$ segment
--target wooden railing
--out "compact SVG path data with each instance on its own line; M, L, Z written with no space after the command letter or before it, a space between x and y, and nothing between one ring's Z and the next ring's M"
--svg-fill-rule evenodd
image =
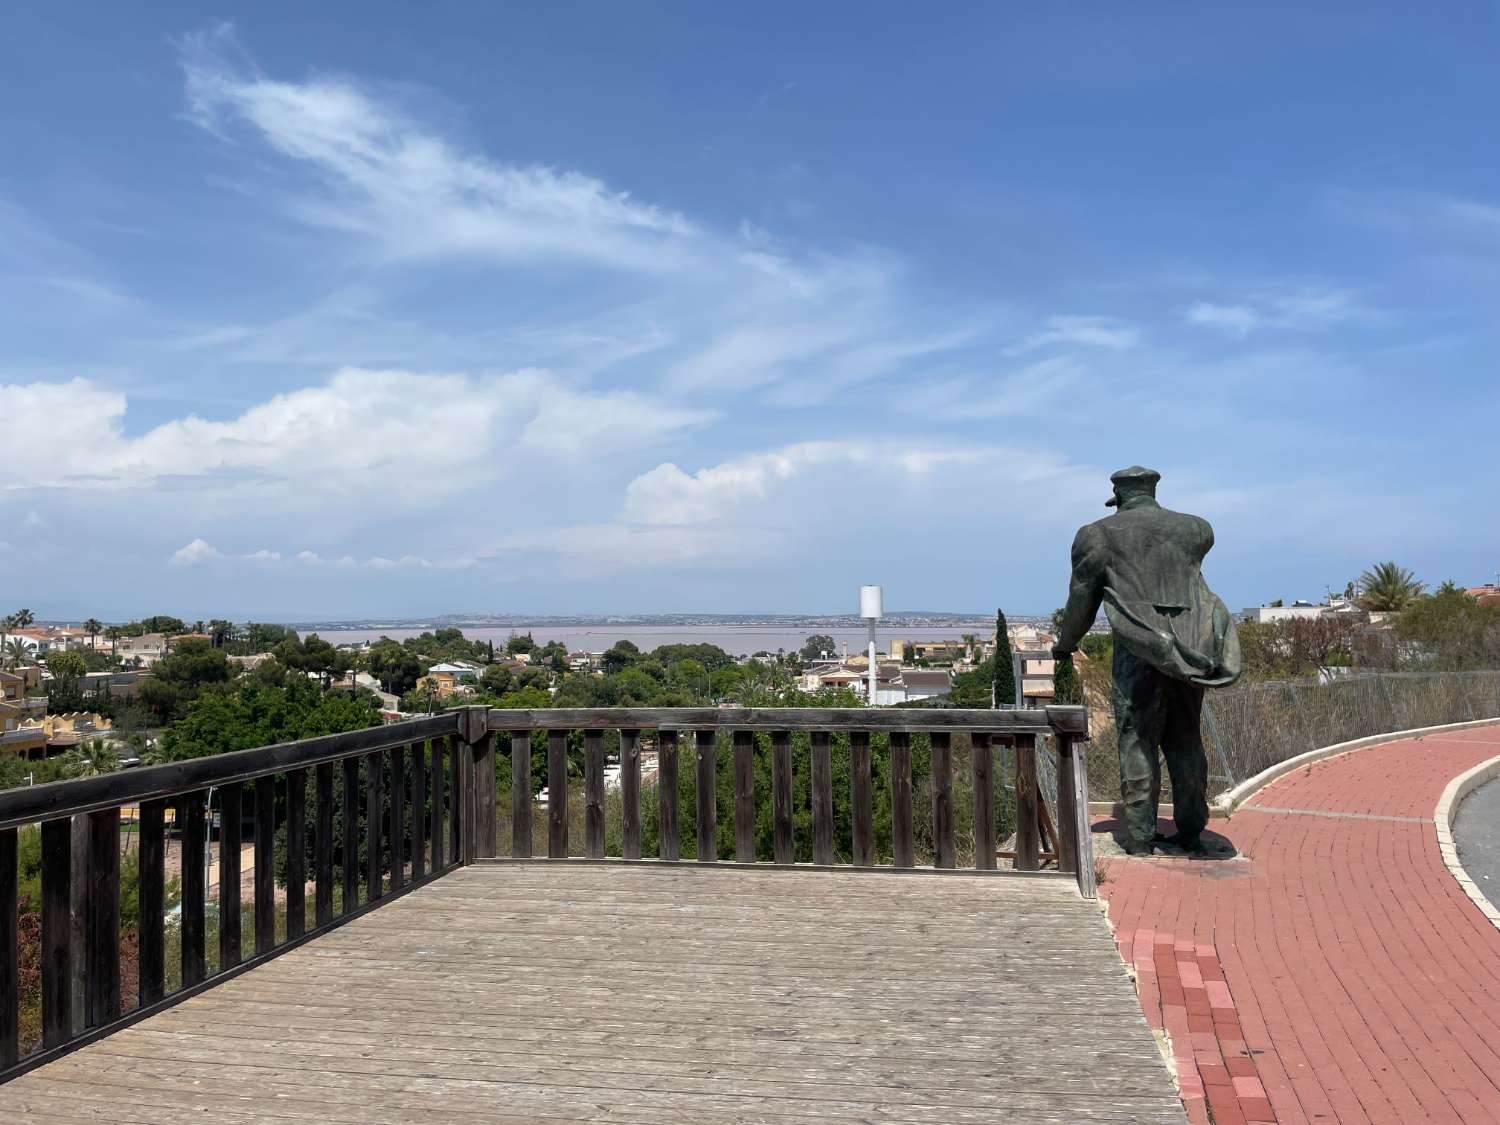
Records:
M971 763L974 871L997 872L1002 856L1024 873L1041 869L1046 824L1056 870L1074 875L1084 896L1094 897L1094 876L1083 751L1088 716L1081 707L1032 711L747 709L502 710L470 707L400 724L0 793L0 1081L227 979L460 865L498 857L496 735L508 734L511 763L511 860L532 857L532 738L545 731L547 857L569 860L569 738L582 732L584 861L605 859L605 730L619 731L620 861L643 861L641 741L648 731L657 743L658 862L679 862L678 754L694 757L697 863L717 862L717 737L724 731L733 775L734 861L756 861L756 734L769 743L774 866L793 866L796 855L792 743L801 731L810 738L811 861L821 867L913 869L916 865L911 739L925 734L931 748L931 870L955 869L953 736L966 739ZM40 840L40 937L40 1044L23 1043L18 917L18 840L38 824ZM123 1003L121 920L122 812L132 811L138 828L135 1005ZM1016 846L1009 854L997 851L995 748L1015 746ZM890 853L876 856L872 746L883 743L889 756ZM242 949L241 855L247 789L253 828L253 954ZM1044 735L1057 750L1057 817L1051 825L1038 809L1037 740ZM218 808L217 966L207 959L209 815ZM848 753L850 838L835 840L833 756ZM180 898L176 959L168 972L167 894L174 886ZM311 881L315 893L310 925L304 889ZM284 890L279 912L275 874L280 865ZM176 864L166 862L175 838Z

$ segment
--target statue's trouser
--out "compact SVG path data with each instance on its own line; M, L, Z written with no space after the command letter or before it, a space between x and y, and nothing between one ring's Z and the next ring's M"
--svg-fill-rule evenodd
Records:
M1195 843L1207 822L1207 762L1199 724L1205 688L1166 676L1116 642L1113 665L1113 704L1116 723L1127 843L1134 849L1147 847L1155 834L1161 786L1159 749L1165 759L1172 787L1174 819L1182 843Z

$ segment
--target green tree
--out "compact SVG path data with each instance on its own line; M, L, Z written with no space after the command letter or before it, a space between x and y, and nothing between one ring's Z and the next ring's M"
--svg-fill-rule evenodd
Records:
M98 635L104 628L103 623L95 618L91 617L83 623L83 628L89 634L90 640L90 649L93 649Z
M514 677L509 667L501 664L491 664L486 666L480 677L480 687L486 693L496 696L502 695L509 691Z
M35 616L31 610L23 607L11 616L12 625L16 628L29 628L35 621Z
M62 755L62 768L64 776L70 779L92 777L116 771L121 767L121 759L118 753L102 740L95 739L83 743Z
M506 644L506 652L513 656L524 653L532 653L538 646L529 632L527 634L510 636Z
M1053 682L1054 689L1053 703L1061 705L1080 705L1085 702L1081 682L1071 656L1055 660Z
M1376 564L1362 574L1359 581L1362 592L1359 600L1362 607L1368 610L1380 612L1400 611L1417 599L1423 591L1424 583L1417 581L1412 571L1398 565L1394 560Z
M234 632L233 623L225 619L214 619L209 622L208 631L214 648L223 648L233 636Z
M161 633L169 635L181 634L186 632L186 625L182 620L168 615L155 615L139 621L139 627L143 633Z
M142 679L138 699L162 720L169 721L183 714L185 709L209 686L226 684L232 677L233 669L222 651L214 649L207 639L192 638L180 642L177 648L153 665L152 676Z
M807 637L800 651L802 659L809 662L836 653L837 649L835 642L831 635L821 634L814 634Z
M415 655L405 650L401 645L387 637L381 637L369 650L368 659L371 674L379 680L384 691L397 695L404 695L414 688L423 671L421 663Z
M1460 589L1440 590L1431 597L1419 599L1407 607L1396 620L1395 627L1410 661L1421 666L1445 670L1463 670L1500 667L1500 605L1483 605Z
M997 610L996 621L996 636L992 675L993 695L993 706L1013 706L1016 702L1016 698L1013 662L1013 652L1008 633L1008 624L1003 610Z
M628 640L620 640L604 653L602 660L602 669L607 675L618 673L636 662L640 655L639 647Z
M50 653L45 660L47 668L57 682L70 687L75 686L78 680L84 676L88 670L87 662L84 656L78 652L59 651Z

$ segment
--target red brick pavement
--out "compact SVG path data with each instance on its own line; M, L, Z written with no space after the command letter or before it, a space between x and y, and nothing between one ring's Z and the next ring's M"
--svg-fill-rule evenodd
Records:
M1464 770L1500 754L1500 727L1485 727L1395 742L1326 760L1286 776L1255 795L1232 819L1209 825L1233 841L1242 857L1227 861L1118 858L1103 861L1106 881L1101 887L1122 956L1136 970L1138 991L1149 1023L1169 1034L1184 1103L1192 1122L1500 1122L1500 932L1475 908L1442 863L1431 818L1445 785Z

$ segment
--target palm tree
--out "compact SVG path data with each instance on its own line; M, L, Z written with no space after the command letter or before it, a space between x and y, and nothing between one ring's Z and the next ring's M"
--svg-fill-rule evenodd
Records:
M1416 580L1413 572L1391 561L1376 564L1361 575L1358 583L1362 592L1358 603L1365 609L1378 612L1392 612L1402 610L1422 594L1425 584Z
M193 631L196 634L202 634L204 630L204 623L202 619L195 621Z
M233 636L233 623L223 619L215 619L210 621L208 626L212 647L217 648L223 647Z
M22 608L11 617L16 628L26 628L32 625L35 620L35 616L31 610Z
M83 627L90 637L90 645L91 651L95 646L97 635L103 630L103 624L97 619L91 617L83 623Z
M102 741L95 739L81 744L65 754L64 773L71 778L92 777L117 770L120 766L120 756Z
M25 662L29 654L27 649L22 639L18 637L6 641L3 648L3 657L6 664L11 667L15 667Z
M111 655L113 659L117 654L117 643L123 633L120 627L116 626L110 626L104 630L104 634L111 644Z

